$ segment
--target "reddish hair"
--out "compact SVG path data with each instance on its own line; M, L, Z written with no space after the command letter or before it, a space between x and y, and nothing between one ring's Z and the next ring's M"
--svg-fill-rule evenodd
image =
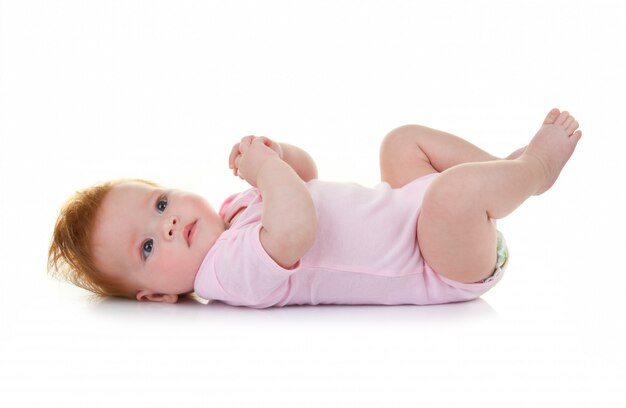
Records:
M117 296L135 299L135 290L121 280L105 275L95 264L91 241L97 214L105 197L115 186L129 182L139 182L158 187L155 183L138 179L122 179L99 184L77 192L67 200L63 206L57 219L48 253L48 272L53 276L59 279L68 281L80 287L102 296Z

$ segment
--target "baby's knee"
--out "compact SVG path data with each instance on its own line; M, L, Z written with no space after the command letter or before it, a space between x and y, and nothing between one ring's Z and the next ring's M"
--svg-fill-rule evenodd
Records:
M415 144L418 138L422 137L425 128L423 126L412 124L408 124L396 128L390 131L383 140L381 145L381 149L393 147L405 148L407 144Z
M418 125L411 124L398 127L389 132L382 141L380 149L380 156L382 160L389 160L393 162L404 159L404 161L412 163L418 163L425 162L430 164L428 157L421 147L424 141L429 135L425 127Z

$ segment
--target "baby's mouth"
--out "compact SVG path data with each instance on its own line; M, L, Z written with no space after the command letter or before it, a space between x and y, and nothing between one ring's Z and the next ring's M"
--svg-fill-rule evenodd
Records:
M186 243L187 241L188 246L190 246L193 240L195 233L196 228L197 220L196 220L191 223L186 225L183 231L183 233Z

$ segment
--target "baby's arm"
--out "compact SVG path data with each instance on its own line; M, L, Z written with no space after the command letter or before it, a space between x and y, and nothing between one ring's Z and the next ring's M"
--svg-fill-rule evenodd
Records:
M263 198L262 225L260 236L261 243L268 254L282 267L287 269L293 267L315 242L317 228L317 220L315 208L310 194L304 182L292 167L278 156L277 152L266 145L268 139L261 137L242 142L240 147L241 155L236 158L236 166L239 170L240 176L253 186L258 187Z
M317 168L313 159L307 152L300 148L286 143L279 143L282 149L283 155L282 159L293 168L303 181L307 182L318 177Z

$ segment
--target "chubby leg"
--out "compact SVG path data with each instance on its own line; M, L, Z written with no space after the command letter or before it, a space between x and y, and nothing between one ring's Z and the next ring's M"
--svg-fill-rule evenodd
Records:
M474 145L454 135L419 125L406 125L393 130L384 138L380 150L380 158L381 180L387 182L394 188L400 187L422 176L437 172L442 172L449 168L462 163L490 161L499 159Z
M554 109L548 115L539 131L517 159L467 163L450 167L431 183L425 194L417 228L417 237L424 259L435 271L448 278L462 282L476 282L489 276L493 271L496 260L496 239L495 220L507 216L528 198L545 192L555 181L574 150L582 134L576 130L579 124L566 112L562 113Z

